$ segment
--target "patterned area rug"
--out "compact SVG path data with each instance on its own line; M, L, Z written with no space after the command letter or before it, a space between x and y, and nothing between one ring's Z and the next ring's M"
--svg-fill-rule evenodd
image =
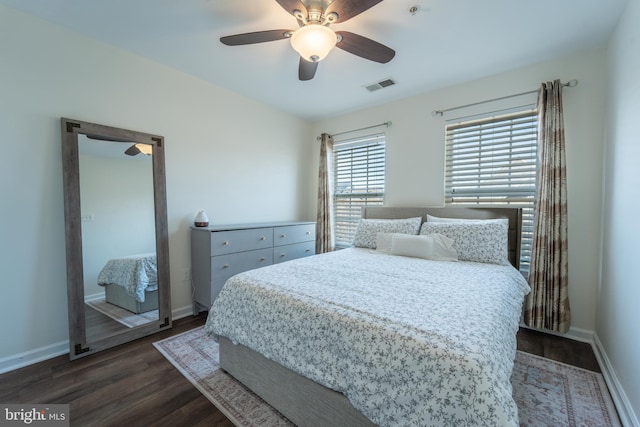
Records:
M622 426L607 387L601 374L526 353L518 351L511 379L514 397L519 409L520 424L524 426Z
M104 297L93 300L84 302L92 308L106 315L124 325L131 328L143 325L150 322L158 320L159 316L159 312L157 309L142 313L136 314L120 307L106 302Z
M512 377L513 393L518 406L521 426L621 426L616 411L601 374L560 363L526 353L518 351ZM290 422L240 383L219 369L218 346L211 338L206 336L203 326L155 343L155 347L204 395L236 425L247 426L292 426Z

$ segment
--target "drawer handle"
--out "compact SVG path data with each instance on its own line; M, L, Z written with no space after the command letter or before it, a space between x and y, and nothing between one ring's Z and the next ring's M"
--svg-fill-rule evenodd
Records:
M259 240L263 241L267 239L263 236L261 236Z
M287 236L285 234L281 234L281 238L285 238Z
M260 260L261 261L265 261L266 258L265 257L261 257Z
M223 245L229 245L229 241L225 241L224 240Z
M223 265L223 269L226 269L230 267L228 264L224 264L226 265Z
M280 254L280 258L285 257L285 255L287 254L284 253Z
M310 235L310 231L308 231L307 230L306 235Z
M305 252L307 252L307 253L311 251L310 249L306 249Z

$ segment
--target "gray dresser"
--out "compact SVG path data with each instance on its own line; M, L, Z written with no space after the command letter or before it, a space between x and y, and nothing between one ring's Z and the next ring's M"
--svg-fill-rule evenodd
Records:
M227 279L240 272L315 254L315 222L279 222L275 223L241 224L237 225L220 225L203 228L191 227L191 270L193 291L193 309L194 315L200 311L209 309Z

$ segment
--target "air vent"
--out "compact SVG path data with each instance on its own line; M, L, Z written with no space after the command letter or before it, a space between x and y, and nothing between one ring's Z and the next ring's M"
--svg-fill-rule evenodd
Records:
M396 84L394 80L393 80L389 78L375 83L369 84L364 86L364 88L371 92L372 92L391 86Z

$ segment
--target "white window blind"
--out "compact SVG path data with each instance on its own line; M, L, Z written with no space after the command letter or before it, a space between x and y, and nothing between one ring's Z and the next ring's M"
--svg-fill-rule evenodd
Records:
M474 121L446 125L445 175L445 205L507 205L523 207L523 214L520 270L528 275L533 234L533 220L537 156L537 114L534 110Z
M361 214L362 206L382 205L384 197L385 171L385 139L384 134L376 134L363 137L334 142L334 220L335 228L334 232L336 247L346 247L351 245Z

